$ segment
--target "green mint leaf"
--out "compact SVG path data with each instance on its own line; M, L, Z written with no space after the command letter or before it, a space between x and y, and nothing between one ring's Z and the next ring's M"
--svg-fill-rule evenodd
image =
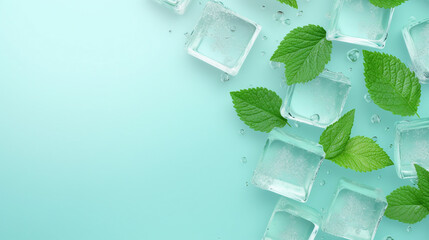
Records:
M415 167L417 172L418 180L418 186L421 192L421 201L424 206L429 210L429 172L424 168L416 164L414 165Z
M364 61L364 68L365 82L373 102L383 109L402 116L409 116L417 114L417 110L420 102L421 90L421 86L414 73L409 70L408 67L397 58L387 54L375 52L370 52L365 50L363 51Z
M327 159L331 159L339 155L345 148L347 143L350 138L351 130L354 122L355 110L353 109L344 115L336 122L327 127L324 131L320 137L319 144L322 145L326 155L325 158Z
M413 187L409 186L404 186L395 190L389 195L387 197L388 206L385 212L385 216L392 219L411 224L419 222L423 219L429 214L429 210L422 205L420 198L421 192L417 189Z
M326 32L324 28L314 25L308 25L303 27L299 27L294 29L286 35L271 58L271 61L280 62L284 63L286 68L285 73L288 85L291 85L297 83L307 82L315 78L324 70L325 66L330 60L332 48L332 42L326 39Z
M287 124L287 120L280 115L280 110L282 102L281 98L274 92L265 88L258 87L231 92L230 94L232 98L234 106L238 115L243 122L251 128L257 131L270 132L275 127L283 127Z
M370 0L370 2L374 5L378 7L385 8L387 9L396 7L407 1L408 0Z
M298 7L296 0L277 0L280 2L288 5L292 7L297 9Z
M393 165L393 163L389 157L383 149L373 140L369 138L361 136L357 136L350 139L347 143L344 150L337 156L329 160L343 167L362 172L366 172L383 168L387 166Z

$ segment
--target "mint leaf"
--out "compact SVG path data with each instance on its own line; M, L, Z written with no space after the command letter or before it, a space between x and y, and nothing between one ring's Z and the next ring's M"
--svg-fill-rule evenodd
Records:
M297 9L298 7L296 0L278 0L279 2L284 3L292 7Z
M396 7L407 1L408 0L370 0L370 2L374 5L378 7L385 8L387 9Z
M259 88L253 88L231 92L230 94L232 98L234 106L238 115L243 122L251 128L257 131L270 132L275 127L283 127L287 124L287 120L280 115L280 110L282 102L281 98L274 92L265 88L257 87Z
M383 168L387 166L393 165L393 163L383 149L373 140L369 138L361 136L357 136L350 139L347 143L343 151L337 156L329 160L343 167L362 172L366 172Z
M353 109L344 115L336 122L327 127L324 131L320 137L319 144L322 145L326 155L325 158L330 159L335 157L341 153L345 148L347 143L350 138L351 130L354 122L355 110Z
M424 207L419 199L421 194L419 190L410 186L404 186L395 190L389 195L386 197L388 202L388 206L385 212L385 216L389 218L397 220L402 222L411 224L416 223L420 221L426 217L429 213L428 209Z
M416 164L414 165L415 167L417 172L418 180L418 186L421 192L421 201L424 206L429 210L429 172L424 168Z
M417 114L417 110L420 102L421 90L421 86L414 73L409 70L408 67L397 58L387 54L375 52L371 52L364 50L363 53L364 58L365 82L373 102L383 109L402 116L409 116Z
M285 36L284 40L280 44L271 58L271 61L280 62L284 63L286 68L285 73L288 85L291 85L297 83L307 82L315 78L324 70L325 66L330 60L332 48L332 42L326 39L326 32L324 28L314 25L307 25L307 26L295 28Z

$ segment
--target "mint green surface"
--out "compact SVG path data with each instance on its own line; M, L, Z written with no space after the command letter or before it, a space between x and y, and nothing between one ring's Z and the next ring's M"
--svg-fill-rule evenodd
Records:
M220 81L220 71L186 54L184 33L192 31L204 5L193 0L183 17L153 1L145 0L118 1L114 0L0 0L0 240L96 240L125 239L129 240L154 239L236 239L256 240L261 239L278 198L275 194L258 189L250 184L252 172L263 149L267 134L252 131L241 122L234 111L229 92L252 86L264 86L284 97L286 89L281 87L283 69L270 69L269 58L284 35L295 27L312 23L327 26L332 0L298 0L302 16L297 16L298 11L273 0L229 0L224 3L240 14L262 25L262 31L238 75L225 84ZM334 42L332 60L327 66L331 71L342 72L351 79L352 87L345 110L357 109L352 135L377 136L380 144L391 157L394 151L388 147L394 140L394 122L403 119L366 102L363 97L367 91L364 85L362 57L355 63L347 61L346 52L353 48L364 49L350 44ZM328 208L339 179L344 177L383 189L386 194L400 186L413 184L408 180L399 180L393 166L370 173L357 173L324 161L307 204L317 209ZM406 63L410 62L400 31L413 14L418 20L429 17L429 0L411 0L396 9L386 47L383 51L395 55ZM396 240L425 240L429 235L429 217L414 226L407 233L407 225L384 217L375 239L381 240L390 235ZM285 127L287 131L317 141L322 130L300 124L299 128ZM421 117L429 117L429 84L422 87L421 105L418 112ZM274 21L272 15L281 9L292 22L290 26ZM375 112L381 116L381 124L371 124L370 118ZM246 165L240 161L244 155L247 159ZM245 135L240 135L240 129L245 129Z

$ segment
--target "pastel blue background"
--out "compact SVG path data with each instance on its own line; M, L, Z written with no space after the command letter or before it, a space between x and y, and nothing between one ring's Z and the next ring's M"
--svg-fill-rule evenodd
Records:
M228 7L262 25L262 31L239 74L226 83L220 82L220 71L186 54L184 32L190 32L198 19L204 4L194 0L183 17L149 0L0 0L0 239L15 240L206 239L261 239L278 196L272 193L255 188L250 183L252 172L261 153L267 134L252 131L237 118L228 92L244 88L262 86L275 90L282 97L285 93L282 69L272 70L268 60L281 39L294 27L314 23L326 27L333 0L298 0L303 16L296 16L298 11L272 0L224 0ZM352 79L352 89L345 109L358 108L353 135L377 136L380 144L391 156L395 121L403 119L364 101L363 96L367 91L364 85L362 58L354 64L346 59L346 51L359 46L335 42L329 69L344 73ZM392 167L370 173L356 173L325 161L317 178L308 204L319 210L328 207L340 176L382 188L386 195L399 186L413 184L407 180L400 180ZM410 63L400 31L412 15L419 19L429 17L429 0L411 0L396 9L385 52L395 55L406 63ZM384 218L376 235L377 240L390 235L395 239L425 240L429 235L429 218L415 225L407 232L408 225ZM301 124L298 128L284 128L289 131L316 141L323 130ZM423 88L419 116L429 118L429 85ZM273 21L273 13L281 9L293 23L289 26ZM381 124L371 124L370 118L375 112L381 116ZM243 155L249 160L246 164L240 163ZM245 129L245 135L240 135L240 129Z

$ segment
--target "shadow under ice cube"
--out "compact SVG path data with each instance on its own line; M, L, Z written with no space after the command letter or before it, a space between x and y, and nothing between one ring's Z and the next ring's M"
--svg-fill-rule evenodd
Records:
M270 134L266 143L263 154L254 172L253 179L253 183L260 188L271 191L292 199L303 202L307 201L309 195L314 181L325 155L322 146L318 144L283 132L278 129L274 129Z
M187 52L191 55L231 75L236 75L239 71L261 29L259 25L245 18L238 15L225 7L220 2L209 1L204 8L202 16L197 24L188 40L187 47Z
M394 9L388 9L376 7L368 0L335 0L332 15L331 22L327 31L327 39L351 43L366 46L377 48L384 48L393 15Z
M387 207L387 202L381 190L362 185L343 179L341 179L335 196L322 226L323 231L336 236L343 237L347 239L360 240L372 240L374 237L379 224Z

